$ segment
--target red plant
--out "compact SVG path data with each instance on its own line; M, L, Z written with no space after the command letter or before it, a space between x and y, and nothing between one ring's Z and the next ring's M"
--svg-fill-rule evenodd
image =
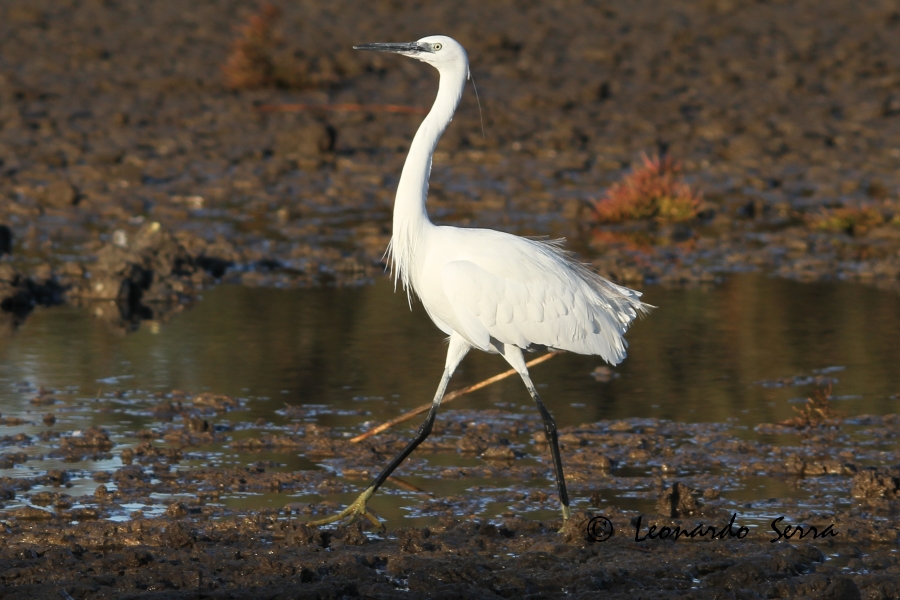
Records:
M239 37L233 42L231 51L222 69L226 84L230 89L249 89L265 87L276 83L276 69L273 58L273 50L279 39L273 31L274 24L281 16L280 8L265 2L256 14L250 16L246 24L238 28Z
M264 2L257 13L250 16L244 24L236 29L238 35L232 45L231 51L222 69L226 85L231 89L255 89L267 87L277 87L285 89L303 89L313 87L326 87L336 83L341 72L328 57L308 57L299 49L285 48L282 40L273 28L282 14L280 8Z
M635 169L620 182L612 185L601 199L593 203L594 214L597 221L601 223L615 223L633 220L651 219L662 222L680 222L692 219L696 216L702 196L680 180L681 165L669 156L650 158L642 154L643 165Z

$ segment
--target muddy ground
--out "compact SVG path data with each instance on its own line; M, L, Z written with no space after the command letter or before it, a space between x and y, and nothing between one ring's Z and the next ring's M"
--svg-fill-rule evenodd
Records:
M804 280L838 277L896 288L900 266L900 228L889 223L900 207L900 14L894 2L619 2L281 3L280 52L315 75L313 87L229 91L221 75L237 26L258 8L253 2L6 0L0 5L0 307L22 319L33 305L118 299L115 311L97 314L121 324L160 317L220 280L253 285L325 285L367 282L381 273L394 185L420 115L359 111L263 112L261 105L363 103L428 107L436 85L430 68L397 58L351 52L356 42L412 40L434 32L453 35L469 52L484 111L484 138L474 97L468 92L436 155L429 204L435 221L570 238L573 247L602 272L625 282L705 282L731 270L759 268ZM638 512L591 506L611 518L617 534L601 544L582 536L583 510L562 535L558 525L509 516L494 522L466 517L469 498L439 498L422 509L453 514L427 531L392 523L386 536L368 537L356 525L318 532L300 525L303 516L335 507L302 506L271 514L237 515L204 502L229 487L341 490L321 471L274 476L265 465L238 471L170 468L184 445L202 444L217 433L190 417L184 424L148 438L130 466L108 475L115 485L84 498L44 497L52 510L11 508L5 516L0 559L1 597L386 597L431 594L437 597L768 597L897 598L897 495L896 419L881 416L858 422L879 450L862 450L838 428L800 438L791 448L738 441L729 433L664 423L600 423L567 432L565 459L576 497L591 498L598 477L612 488L640 490L654 501L680 481L703 503L678 517L662 503L654 522L727 522L729 515L715 495L723 476L761 471L811 489L802 505L783 499L745 507L748 514L782 514L808 524L833 523L840 536L773 544L760 532L743 539L637 543L626 533ZM586 207L645 153L664 151L683 161L688 182L702 190L705 201L698 219L676 227L644 227L636 243L591 225ZM549 466L516 472L515 454L490 427L479 436L459 432L423 452L494 450L484 469L518 477L549 477ZM366 477L375 466L371 445L362 450L312 429L279 440L296 453L329 452ZM807 224L820 211L860 204L876 206L888 223L868 230L818 231ZM176 488L196 491L196 501L171 505L163 517L108 521L117 506ZM67 472L47 473L48 481L4 480L3 503L13 507L36 485L66 485ZM59 453L110 452L100 432L87 444L47 436ZM14 464L30 438L3 439L4 461ZM615 474L626 463L658 472L638 482ZM549 478L545 495L522 491L521 506L554 503ZM668 477L669 460L696 475ZM375 441L389 454L400 437Z
M168 394L145 407L160 418L160 426L126 434L136 442L119 451L108 433L97 428L61 436L50 421L39 435L8 435L1 440L5 465L60 458L81 465L33 477L3 478L0 550L0 598L392 598L425 596L439 598L557 597L596 598L896 598L900 593L897 513L900 508L900 472L897 440L900 417L864 415L806 426L771 424L758 426L756 439L730 425L678 423L653 419L605 421L561 429L560 442L576 514L561 530L562 520L539 521L533 511L559 508L552 485L552 469L539 417L503 411L445 411L438 420L433 434L381 492L381 496L403 490L416 496L411 516L433 517L428 527L411 527L397 519L382 532L363 522L314 529L304 522L340 509L329 497L361 490L389 456L400 450L411 432L405 427L353 444L344 433L310 422L301 406L282 414L295 425L280 427L221 420L226 411L240 410L238 400L209 394L192 397L183 393ZM240 467L214 466L217 443L234 450L286 457L296 453L328 466L328 470L289 470L276 460L259 460ZM434 494L403 481L407 475L424 475L429 481L481 479L503 482L457 495ZM753 479L770 478L792 489L790 497L737 501L728 494ZM228 496L268 493L285 498L263 510L229 507ZM480 460L467 466L427 465L426 460L448 453ZM113 471L84 469L86 462L108 459L112 450L126 465ZM56 393L60 403L85 402L98 411L121 395L77 401ZM617 493L648 508L642 511L617 508ZM605 540L602 527L588 524L600 515L610 520L613 534ZM489 503L502 503L508 508L494 517L484 515ZM291 497L316 493L324 502L298 502ZM672 539L665 528L680 528L694 536ZM91 495L70 495L65 489L87 487L95 489ZM256 434L239 438L234 432L254 429Z

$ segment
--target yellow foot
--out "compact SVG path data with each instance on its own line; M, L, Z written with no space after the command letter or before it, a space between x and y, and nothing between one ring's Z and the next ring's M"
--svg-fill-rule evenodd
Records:
M569 506L562 506L563 525L561 529L560 529L558 533L563 533L567 522L571 516L571 511Z
M366 502L374 494L374 490L370 487L365 490L352 504L342 511L334 515L321 519L307 522L307 524L314 526L320 526L336 522L349 517L352 521L359 517L364 517L368 520L379 530L384 530L385 527L378 517L366 507Z

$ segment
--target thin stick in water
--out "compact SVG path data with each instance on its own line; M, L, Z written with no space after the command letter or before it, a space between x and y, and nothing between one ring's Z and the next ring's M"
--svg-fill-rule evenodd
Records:
M419 406L395 418L373 428L349 440L352 443L357 443L427 411L431 408L432 404L428 403ZM447 394L443 397L442 404L446 403L464 395L480 389L517 373L513 368L506 371L482 381ZM527 363L528 368L548 360L561 352L550 352Z

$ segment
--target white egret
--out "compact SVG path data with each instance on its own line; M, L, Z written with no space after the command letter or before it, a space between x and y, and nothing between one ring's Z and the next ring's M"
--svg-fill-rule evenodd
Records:
M388 251L394 282L401 281L411 305L412 295L417 296L436 326L449 335L449 348L442 376L429 413L413 440L399 453L351 505L336 515L311 523L320 525L351 516L364 516L380 527L381 523L366 507L367 501L401 463L430 433L450 378L465 355L473 348L502 355L521 377L541 415L552 456L563 519L569 519L570 511L554 420L542 402L526 368L522 351L542 348L598 355L614 366L624 359L626 343L622 337L637 315L653 307L641 302L639 292L611 283L570 258L557 242L539 241L492 230L434 225L429 219L425 206L433 153L439 139L453 117L470 74L466 50L457 42L446 36L428 36L415 42L363 44L354 49L397 53L431 64L440 74L437 98L413 139L398 186L394 207L392 236Z

